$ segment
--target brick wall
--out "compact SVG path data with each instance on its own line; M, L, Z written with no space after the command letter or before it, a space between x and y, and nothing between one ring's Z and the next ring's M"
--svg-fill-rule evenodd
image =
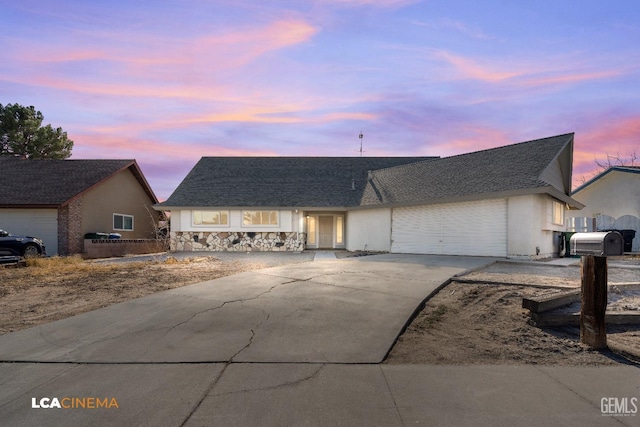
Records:
M74 199L68 204L62 207L58 211L58 251L59 255L69 255L83 252L82 216L82 196Z
M148 239L84 239L84 258L102 258L117 257L134 254L147 254L163 252L167 251L166 242L162 240Z

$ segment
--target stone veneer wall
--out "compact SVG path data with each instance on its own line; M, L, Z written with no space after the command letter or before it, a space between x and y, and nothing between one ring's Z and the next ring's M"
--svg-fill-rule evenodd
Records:
M170 251L236 251L240 252L255 251L303 251L305 247L306 233L290 232L171 232L170 237Z

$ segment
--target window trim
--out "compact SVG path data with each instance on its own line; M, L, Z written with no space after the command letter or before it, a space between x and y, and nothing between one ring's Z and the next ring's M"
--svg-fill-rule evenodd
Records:
M134 231L135 229L135 223L134 216L132 215L127 214L113 213L112 222L114 232L115 231ZM116 216L118 216L122 217L122 228L116 228L116 226L115 219L116 221ZM126 228L126 225L125 218L130 218L131 220L131 228Z
M230 212L227 210L214 210L200 209L191 210L191 225L194 227L224 227L228 228L230 225ZM195 221L195 212L217 212L222 220L224 214L226 216L226 223L214 224L202 223L198 225Z
M557 225L561 225L559 226L565 225L565 221L566 211L565 207L563 203L559 201L553 200L552 203L552 216L551 220L552 224ZM558 213L560 214L559 222L556 221L556 209L559 209Z
M278 228L280 225L280 211L276 210L242 210L242 227L263 227ZM258 212L263 213L268 213L270 219L272 213L275 213L276 223L274 224L268 223L270 224L259 223L261 224L249 223L245 222L245 215L250 212L253 218L253 214ZM261 217L262 219L262 214Z

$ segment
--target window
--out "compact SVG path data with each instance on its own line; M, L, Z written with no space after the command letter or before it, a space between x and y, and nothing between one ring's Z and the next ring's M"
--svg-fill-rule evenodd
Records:
M307 243L313 245L317 244L316 243L316 217L310 216L308 217L307 218Z
M343 226L343 222L344 220L342 216L337 216L336 219L336 244L342 244L344 243L343 232L344 227Z
M217 211L200 210L196 211L192 211L192 222L194 226L222 225L225 226L229 224L229 216L228 211Z
M562 203L555 201L553 201L553 215L552 220L553 224L560 225L564 225L564 219L565 207Z
M246 226L258 225L277 226L278 224L278 211L243 211L243 225Z
M134 217L130 215L121 214L117 214L113 213L113 229L120 231L134 231Z

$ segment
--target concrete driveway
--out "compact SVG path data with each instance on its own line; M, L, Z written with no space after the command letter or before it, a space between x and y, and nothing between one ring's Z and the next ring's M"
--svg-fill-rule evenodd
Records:
M602 406L603 397L617 402L640 397L637 366L589 367L495 366L432 366L379 364L409 317L426 296L454 274L492 262L482 258L383 255L344 260L318 261L257 271L156 294L39 327L0 336L0 425L23 426L67 426L72 425L113 426L372 426L443 425L462 426L561 425L570 426L637 425L636 413L612 414L603 412L613 406ZM64 408L47 410L54 398L63 401ZM84 402L85 407L71 406L66 398ZM96 402L109 402L110 407L98 407Z
M377 363L382 361L409 318L425 298L454 275L492 262L488 258L380 255L365 257L293 264L240 274L163 292L26 330L0 336L0 361L102 363L205 362L260 362Z

